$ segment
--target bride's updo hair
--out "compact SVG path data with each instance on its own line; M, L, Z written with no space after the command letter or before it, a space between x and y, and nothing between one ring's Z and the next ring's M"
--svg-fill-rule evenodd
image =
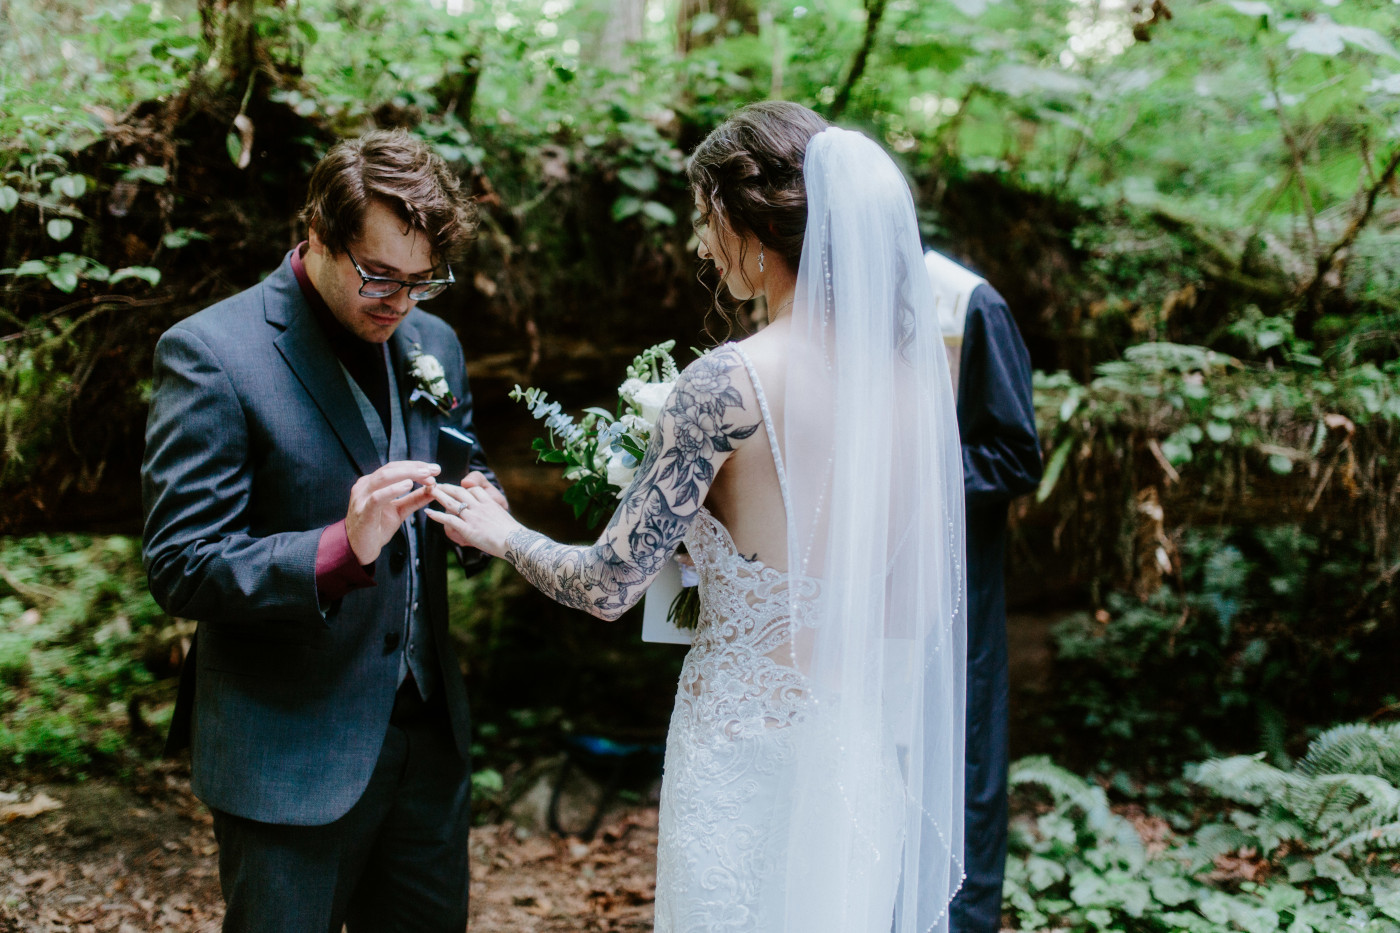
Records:
M778 254L796 270L800 260L806 223L807 202L803 171L806 148L811 138L829 126L823 117L799 104L781 101L763 101L743 106L713 130L697 148L688 162L688 176L705 215L704 221L740 235L753 232L769 255Z

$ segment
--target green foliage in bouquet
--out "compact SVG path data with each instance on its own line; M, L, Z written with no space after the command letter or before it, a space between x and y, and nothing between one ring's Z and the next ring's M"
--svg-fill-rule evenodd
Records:
M634 358L619 389L615 413L596 407L588 408L577 421L539 389L516 386L509 397L526 403L533 417L544 422L547 434L531 443L542 462L561 464L572 484L562 497L591 528L615 509L625 488L630 485L644 457L662 407L680 374L672 354L674 340L649 347ZM699 609L697 587L684 587L668 607L668 619L682 628L695 628Z
M515 386L509 398L526 403L533 417L544 422L547 434L531 443L541 462L564 465L566 478L574 481L564 495L565 502L573 507L576 518L584 518L591 529L616 507L622 491L631 480L644 455L654 424L655 413L638 395L665 398L680 373L670 353L676 343L672 340L651 347L635 357L620 388L616 412L596 407L587 408L579 420L563 412L560 402L549 400L544 390Z

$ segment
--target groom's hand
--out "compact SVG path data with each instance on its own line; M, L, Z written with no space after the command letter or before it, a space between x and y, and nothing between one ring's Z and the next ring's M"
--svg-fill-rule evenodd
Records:
M397 461L386 464L374 472L360 478L352 487L346 519L346 531L351 549L362 566L372 564L406 519L433 499L433 489L439 468L436 464L413 461Z

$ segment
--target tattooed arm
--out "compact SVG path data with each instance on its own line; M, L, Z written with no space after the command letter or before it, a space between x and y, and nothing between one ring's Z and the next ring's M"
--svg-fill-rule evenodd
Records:
M441 488L437 496L450 511L427 513L446 527L451 539L505 557L534 585L557 602L612 620L635 604L678 547L714 481L718 469L740 443L754 434L762 424L743 362L732 349L721 348L688 365L665 404L638 472L597 542L591 546L566 546L518 524L504 511L467 492L467 499ZM464 501L460 516L453 514Z

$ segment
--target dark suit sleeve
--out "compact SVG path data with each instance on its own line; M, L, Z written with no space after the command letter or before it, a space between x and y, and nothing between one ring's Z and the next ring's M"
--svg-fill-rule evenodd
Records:
M466 368L464 355L460 343L454 339L452 344L458 370L461 374L459 404L452 412L450 423L467 436L478 439L471 452L468 472L479 471L504 495L504 491L496 475L488 463L474 423L473 399ZM466 548L453 544L453 549L459 562L469 575L483 571L491 560L490 556L474 548ZM456 482L462 478L443 478L451 482Z
M1036 429L1029 354L1003 299L992 287L983 284L971 295L960 360L958 411L963 458L965 489L969 505L982 505L1014 498L1037 488L1042 472L1041 448Z
M173 615L224 624L298 620L322 622L315 577L317 550L323 528L254 537L247 522L253 481L247 422L237 392L215 353L193 333L178 326L163 336L156 347L154 378L142 472L144 517L143 552L151 591L160 606Z

